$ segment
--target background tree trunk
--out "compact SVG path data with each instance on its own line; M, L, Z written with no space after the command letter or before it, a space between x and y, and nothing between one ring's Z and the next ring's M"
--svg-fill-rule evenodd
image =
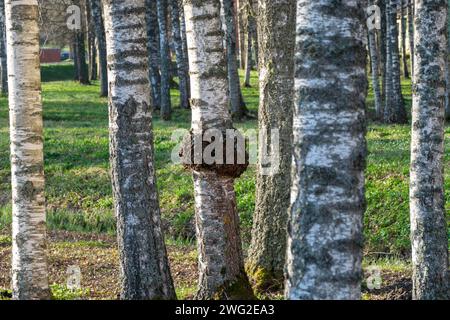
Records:
M370 58L371 63L372 77L372 83L374 95L375 109L375 114L377 119L382 119L383 111L382 104L383 104L379 80L379 62L377 45L376 36L376 30L375 29L371 30L368 30L369 46L369 52L371 59Z
M108 88L107 65L107 55L105 33L104 25L101 6L100 0L89 0L88 3L90 7L93 23L95 33L97 41L98 53L99 60L100 86L100 96L104 97L108 96Z
M159 30L157 12L157 8L156 1L152 0L146 0L146 9L147 7L146 15L147 29L148 43L149 65L149 74L151 85L152 91L151 89L152 98L154 105L154 109L160 109L161 103L161 78L159 64L160 66L160 59Z
M332 0L297 0L296 90L294 124L294 149L291 221L288 234L286 297L290 299L360 299L361 285L361 266L363 241L362 230L362 219L365 208L364 177L366 150L365 98L367 93L365 15L366 4L362 1L339 2ZM322 15L326 10L327 18Z
M157 0L157 11L159 31L160 49L160 67L161 83L160 100L161 116L163 120L170 120L171 116L171 108L170 85L170 66L171 62L169 46L169 41L167 35L167 28L168 0Z
M252 15L251 0L246 0L246 38L246 51L245 70L244 87L251 87L251 71L253 66L252 55L253 48L252 47L253 41L252 37L254 36L252 31L255 26L252 24L256 24L256 19Z
M445 212L443 164L444 150L444 106L446 87L446 76L444 72L447 56L447 16L448 12L447 0L416 1L415 60L415 87L413 99L413 115L410 204L413 276L413 299L434 300L439 299L446 300L450 298L448 266L448 247L446 213Z
M409 40L410 54L411 72L412 78L414 74L414 0L409 0L408 11L408 32Z
M400 12L401 16L400 15L401 21L401 38L402 54L403 70L403 74L405 78L409 78L410 77L408 63L407 59L406 40L406 25L407 25L405 13L404 0L400 0L400 8L401 8Z
M74 0L74 4L80 7L82 12L81 27L80 29L74 31L74 43L76 51L76 59L77 59L76 63L78 80L81 84L85 85L90 84L88 66L86 62L86 48L85 44L86 32L86 22L83 8L83 4L81 0Z
M236 202L236 196L234 190L234 178L225 177L212 170L207 171L195 170L193 174L196 209L196 216L197 236L199 255L199 289L197 295L197 299L243 299L253 297L251 288L244 270L244 263L242 251ZM231 129L232 122L228 108L229 99L228 94L227 67L226 58L223 46L223 40L220 15L220 0L208 0L198 1L184 0L184 4L191 75L192 97L192 135L202 135L207 129L215 129L223 132L227 129Z
M397 15L398 1L396 0L386 0L386 6L387 44L386 48L387 52L386 91L386 95L384 115L384 122L391 123L403 124L408 122L401 90L401 78L398 40Z
M10 84L9 97L10 117L12 204L13 217L12 230L12 286L14 299L50 299L50 293L48 282L48 276L46 252L46 222L44 188L43 128L41 90L39 32L38 21L39 17L37 1L29 1L25 4L19 4L12 0L6 0L6 32L8 40L8 65Z
M290 201L290 187L292 163L292 138L294 67L296 0L259 0L258 30L259 38L260 103L259 112L259 132L267 131L266 140L258 143L268 146L274 143L270 130L279 129L279 165L270 173L266 172L267 168L263 168L262 154L260 151L260 159L258 167L256 205L252 234L252 241L249 253L248 270L256 285L257 290L275 289L282 286L286 247L286 238L288 218L288 209ZM283 24L278 23L283 20Z
M381 81L382 85L381 90L383 105L386 105L385 98L386 100L387 74L387 50L386 52L387 46L387 27L386 22L387 24L386 17L386 0L378 0L378 6L380 7L381 15L381 28L379 31L379 42L381 70L381 77L382 77ZM384 114L384 109L383 112Z
M5 12L5 0L0 0L0 69L1 73L0 78L0 91L1 95L8 95L8 82L7 59L6 39Z
M245 103L243 100L240 84L240 80L238 70L238 66L236 44L236 23L234 13L234 9L233 0L222 0L225 15L227 60L228 68L228 78L231 110L233 119L239 120L243 118L245 114Z
M85 5L86 9L86 19L88 39L89 59L89 80L97 80L98 73L97 62L97 55L96 40L94 28L94 22L90 7L87 0Z
M186 31L185 14L184 16L183 0L178 0L178 3L180 15L180 28L181 36L183 47L183 57L185 61L184 62L186 67L185 71L186 73L187 87L188 99L190 99L190 85L189 68L188 49L187 44Z
M175 299L175 293L170 273L164 240L161 228L159 202L157 193L153 153L152 114L150 101L150 87L148 75L148 58L145 13L145 0L126 1L114 0L104 0L105 25L108 53L110 96L109 103L110 117L110 144L113 192L117 221L118 242L121 265L122 299Z
M180 14L180 9L179 5L178 0L171 0L171 7L172 35L175 51L177 67L177 71L179 80L180 102L180 107L183 109L189 109L190 105L189 103L189 99L187 79L188 75L186 70L188 69L188 65L186 63L186 59L184 58L183 41L181 37Z

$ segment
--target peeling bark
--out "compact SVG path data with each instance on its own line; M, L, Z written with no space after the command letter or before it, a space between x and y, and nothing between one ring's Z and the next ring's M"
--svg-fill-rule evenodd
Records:
M365 208L364 177L366 150L365 134L366 130L365 100L367 95L365 13L367 3L363 1L297 0L297 34L295 82L294 139L293 179L291 195L291 217L288 235L286 298L291 299L359 299L361 292L361 266L363 241L362 230L362 219Z
M444 105L446 90L446 76L444 71L447 58L447 23L448 5L446 0L424 0L415 2L416 7L415 54L413 102L412 144L410 201L413 278L413 298L423 300L450 299L449 275L448 270L448 249L447 228L444 193Z
M259 0L258 32L259 36L260 105L259 110L259 131L275 129L280 130L279 138L280 144L279 149L280 155L278 172L270 176L262 169L261 158L258 166L256 204L252 234L252 241L249 253L248 269L251 276L255 281L258 290L280 287L283 281L283 273L285 261L288 212L290 197L290 189L292 158L292 136L294 73L294 58L295 36L296 0ZM265 140L258 143L268 146L273 138L268 133Z
M109 104L110 153L115 214L117 218L118 243L121 266L121 299L175 299L175 293L170 273L164 240L161 228L160 209L155 177L151 103L148 73L148 58L145 13L145 0L124 1L120 0L104 0L104 5L110 91Z
M12 280L13 298L23 300L50 299L46 252L46 219L44 189L45 181L44 176L43 131L40 65L39 31L38 22L39 17L37 1L33 0L22 1L6 0L6 30L7 40L9 81L10 85L9 92L10 119L12 203L13 218L12 229Z

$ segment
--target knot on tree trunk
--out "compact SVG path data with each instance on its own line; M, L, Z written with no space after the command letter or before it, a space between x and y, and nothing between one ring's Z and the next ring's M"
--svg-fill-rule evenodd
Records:
M211 171L215 172L220 176L231 178L238 178L245 172L249 164L248 141L238 130L231 128L226 130L214 129L209 129L195 132L192 130L184 137L179 154L182 164L186 169L196 171Z

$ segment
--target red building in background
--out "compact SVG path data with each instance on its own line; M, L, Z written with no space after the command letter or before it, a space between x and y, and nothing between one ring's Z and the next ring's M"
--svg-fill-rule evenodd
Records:
M40 56L40 62L43 63L56 63L61 61L61 50L59 49L41 49Z

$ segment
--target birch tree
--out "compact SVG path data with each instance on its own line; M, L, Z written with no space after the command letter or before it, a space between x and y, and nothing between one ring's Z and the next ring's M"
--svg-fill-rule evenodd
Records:
M383 110L382 105L383 101L382 100L382 96L380 87L379 76L379 72L380 68L379 63L379 55L377 46L377 42L376 29L374 28L369 28L368 33L369 46L369 50L371 65L372 84L374 96L376 119L382 119Z
M239 228L239 217L237 213L236 198L234 187L234 179L240 175L246 166L230 165L231 170L220 171L224 167L215 163L210 166L199 165L191 166L193 170L196 216L196 223L199 259L199 288L196 298L201 299L242 299L253 297L250 285L244 270L244 263ZM209 130L213 129L223 134L228 129L232 129L232 122L228 108L229 98L228 94L227 65L223 44L223 35L220 16L220 0L183 0L184 5L189 53L191 81L192 137L201 137ZM184 150L191 150L191 138Z
M401 86L401 78L399 49L397 17L398 0L386 0L386 26L387 30L386 41L386 49L387 53L386 64L386 92L384 112L384 122L391 123L403 124L408 122L405 106L402 95Z
M146 0L146 9L147 7L146 16L148 43L149 67L149 74L151 85L152 91L151 91L154 109L160 109L161 103L161 79L160 70L159 66L160 62L159 29L158 22L156 1L152 0Z
M447 16L448 12L447 0L423 0L415 2L416 17L415 22L415 62L414 71L415 89L413 95L413 111L410 201L413 279L413 298L426 300L449 299L450 293L448 267L448 244L444 189L444 105L446 90L446 76L444 71L447 58Z
M41 82L39 58L40 48L39 49L38 4L36 0L19 1L15 0L6 0L6 26L9 80L10 85L9 92L10 121L12 202L13 219L12 228L12 286L14 299L50 299L46 253L46 222L44 188L43 127L41 93Z
M410 57L411 71L411 75L415 74L414 73L414 0L409 0L408 9L408 35L409 41Z
M179 80L180 102L180 107L183 109L189 109L190 105L189 105L188 82L188 72L186 71L188 68L187 61L184 57L183 42L181 35L180 14L180 9L179 5L178 0L170 0L171 6L172 37L175 49L177 67L177 71Z
M148 73L148 58L145 13L146 15L145 0L124 1L120 0L104 0L106 38L107 42L110 95L109 106L110 153L115 214L117 218L118 241L121 267L121 299L171 299L176 297L170 273L164 240L161 228L160 210L155 177L151 103Z
M409 78L410 77L408 64L407 60L406 39L407 23L406 19L405 12L404 0L400 0L400 10L401 32L401 38L402 58L403 70L403 74L405 78Z
M163 120L170 120L171 116L171 109L170 86L170 63L171 65L170 55L168 33L167 28L168 0L157 0L157 12L159 32L159 36L160 44L159 43L160 55L159 59L160 64L161 86L160 96L160 100L161 116Z
M246 112L246 108L240 85L240 80L238 70L237 52L236 31L236 18L234 12L234 5L232 0L222 0L223 8L224 8L226 41L227 60L228 72L228 77L230 100L230 105L233 119L239 120L242 119Z
M258 142L266 147L274 143L275 137L271 135L273 129L278 130L279 152L279 165L275 168L275 163L271 163L274 167L274 171L268 174L265 162L262 158L264 152L259 153L260 159L258 167L256 204L248 266L249 273L254 279L258 290L273 289L282 284L285 260L288 211L290 200L290 190L292 155L293 88L294 84L294 61L296 4L296 0L259 0L258 32L259 36L260 105L259 110L259 132L267 132L262 136L267 139Z
M365 130L365 101L367 93L365 15L366 3L362 1L339 2L332 0L297 0L297 40L295 65L294 150L291 216L288 235L286 298L291 299L359 299L361 287L362 233L362 218L365 207L364 184L364 175L366 151Z
M102 13L100 0L88 0L88 4L90 8L93 21L93 25L95 36L97 40L98 54L99 63L100 83L100 96L104 97L108 96L108 89L107 66L107 59L106 44L104 24Z
M75 58L76 56L77 79L80 83L85 85L90 84L88 66L86 62L86 51L85 40L87 31L86 30L86 23L84 5L85 5L82 0L74 0L73 4L82 9L81 11L82 15L80 28L74 30L73 35L73 40L76 53Z
M1 73L0 78L0 91L2 95L7 95L8 91L8 81L7 60L6 36L5 33L6 29L5 22L5 0L0 0L0 69Z

